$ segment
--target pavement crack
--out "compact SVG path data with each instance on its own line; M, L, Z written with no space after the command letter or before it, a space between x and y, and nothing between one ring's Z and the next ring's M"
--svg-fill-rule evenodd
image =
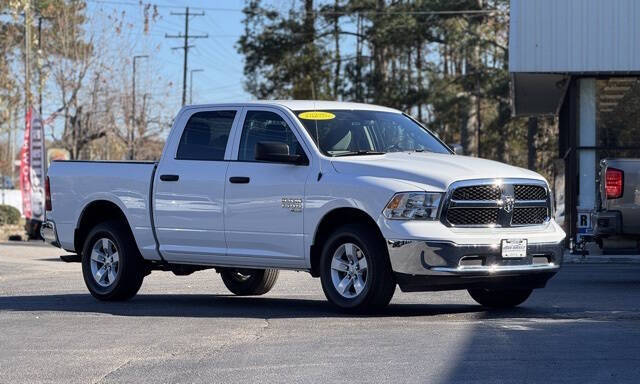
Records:
M197 366L204 361L222 353L223 352L228 349L244 345L255 343L264 337L265 332L271 326L269 319L263 317L263 322L255 332L247 334L244 338L240 333L240 338L233 338L217 347L207 350L200 354L197 362ZM185 352L182 354L190 354L203 347L198 347Z
M250 342L256 342L263 338L266 331L270 326L270 321L268 318L264 318L263 320L264 322L263 326L259 329L255 336L255 339L252 341Z
M116 367L104 375L98 380L93 383L96 384L103 382L108 376L109 376L115 373L133 361L133 359L128 359L128 360Z

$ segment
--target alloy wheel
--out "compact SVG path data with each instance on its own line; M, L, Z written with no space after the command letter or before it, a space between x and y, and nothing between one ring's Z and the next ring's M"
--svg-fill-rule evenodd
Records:
M113 241L107 238L99 238L94 244L92 248L90 264L92 275L97 284L105 288L111 286L117 278L119 270L119 257L118 250Z
M360 295L366 287L368 274L367 261L364 252L356 244L350 243L346 243L339 246L334 253L331 262L331 278L335 289L341 296L348 299L352 299Z

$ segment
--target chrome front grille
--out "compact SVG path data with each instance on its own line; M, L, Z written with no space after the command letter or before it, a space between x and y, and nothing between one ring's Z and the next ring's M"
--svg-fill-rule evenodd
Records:
M455 209L449 210L447 218L452 225L490 225L497 223L499 210L496 208L477 208L473 209Z
M454 190L452 197L452 199L457 200L496 200L500 198L501 192L500 187L495 185L480 185L478 186L461 187Z
M543 207L536 207L532 208L515 208L514 211L512 221L512 225L528 225L543 224L547 218L548 214L547 212L547 208Z
M516 200L545 200L547 196L546 188L541 186L533 185L514 185L514 196Z
M537 180L517 179L508 179L506 180L475 180L453 183L447 194L442 213L443 222L449 226L462 227L492 226L503 227L539 225L549 221L551 202L546 183Z

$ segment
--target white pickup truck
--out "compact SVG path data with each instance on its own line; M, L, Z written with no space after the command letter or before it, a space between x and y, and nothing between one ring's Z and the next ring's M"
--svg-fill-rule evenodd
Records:
M537 173L492 161L456 155L431 132L407 115L394 109L364 104L316 101L266 101L245 103L186 106L178 113L159 162L56 161L49 167L47 181L47 212L41 235L50 243L81 255L83 277L91 294L101 300L124 300L134 296L151 270L165 270L182 276L203 269L216 268L229 290L238 295L261 295L272 289L280 269L305 271L320 279L327 299L342 309L359 311L385 307L389 302L398 284L402 291L422 291L467 289L478 303L492 307L517 306L558 271L562 261L564 232L553 220L552 198L547 182Z

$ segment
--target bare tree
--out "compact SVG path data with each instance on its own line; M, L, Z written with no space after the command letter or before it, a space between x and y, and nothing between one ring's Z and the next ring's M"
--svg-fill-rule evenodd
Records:
M133 33L147 33L150 27L147 21L142 27L124 23L124 14L95 14L86 22L92 24L91 33L77 30L77 25L63 21L71 17L60 12L60 32L56 39L63 59L51 60L50 65L60 106L57 110L63 118L62 132L53 136L56 142L70 152L72 158L110 158L123 159L122 146L129 147L130 135L125 134L131 129L133 104L131 84L130 59L140 49L136 45L137 39L132 37ZM163 116L164 109L160 101L164 95L149 92L136 100L138 113L134 118L139 129L132 146L144 147L147 140L155 139L168 127L167 118ZM151 70L138 74L141 85L148 85L155 71ZM154 17L149 11L149 6L142 6L146 17ZM83 37L82 44L74 43L79 33ZM134 31L135 28L144 28L144 31Z

